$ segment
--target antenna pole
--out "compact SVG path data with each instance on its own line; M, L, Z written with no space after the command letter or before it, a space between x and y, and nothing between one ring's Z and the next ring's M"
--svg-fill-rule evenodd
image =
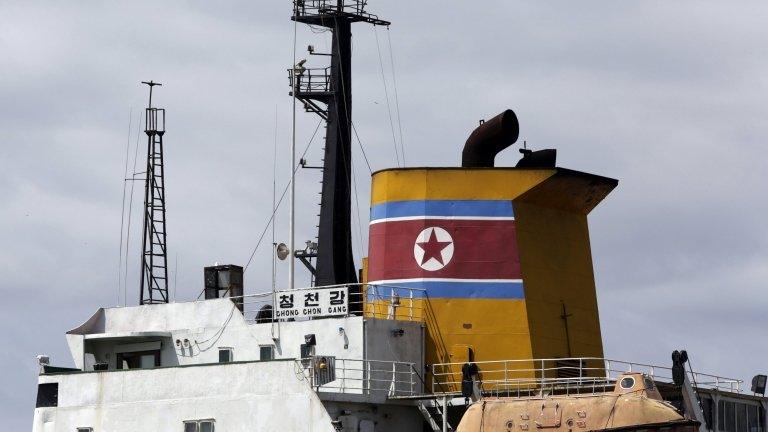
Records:
M151 80L147 82L145 81L140 82L149 86L149 98L148 109L152 109L152 99L153 87L156 86L162 86L162 84L160 83L156 83Z
M147 155L147 166L145 174L145 190L140 289L140 304L169 303L168 284L168 266L166 242L166 218L163 153L163 138L165 131L165 110L160 108L152 108L152 87L163 85L154 81L142 82L150 88L149 105L145 112L145 132L148 138Z
M294 255L295 239L295 187L296 145L296 94L297 86L295 77L297 68L296 63L297 25L294 21L293 59L291 72L292 82L292 129L290 175L289 224L289 264L288 289L294 289L295 283L294 279L295 275L295 259Z

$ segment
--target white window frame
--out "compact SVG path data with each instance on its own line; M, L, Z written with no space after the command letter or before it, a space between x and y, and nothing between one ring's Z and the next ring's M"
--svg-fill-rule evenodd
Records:
M187 432L186 431L186 425L189 424L195 424L196 428L195 432L200 432L201 428L201 423L210 423L212 427L210 432L215 432L215 419L209 418L208 419L188 420L183 421L183 431Z
M275 359L275 354L276 352L275 345L268 344L266 345L259 345L259 360L266 360L266 361ZM261 358L261 350L264 348L268 348L270 349L271 357L270 359L265 359Z
M234 361L234 348L232 347L218 347L219 355L220 356L222 351L228 351L229 353L229 359L227 362L223 362L219 361L219 363L230 363Z

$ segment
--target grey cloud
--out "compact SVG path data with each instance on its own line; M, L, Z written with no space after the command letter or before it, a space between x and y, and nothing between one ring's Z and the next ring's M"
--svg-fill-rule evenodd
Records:
M535 148L558 147L559 165L621 179L619 187L591 216L590 225L606 355L666 364L671 349L687 347L696 369L746 378L765 369L766 348L758 342L767 324L768 229L765 224L768 163L763 155L768 103L765 19L768 8L763 2L514 2L372 1L369 8L393 23L391 31L408 165L458 166L461 145L478 120L511 106L521 119L521 137ZM164 83L155 100L168 110L167 157L170 255L179 261L177 298L190 300L199 294L202 267L215 261L245 263L271 211L275 108L278 112L278 195L286 183L290 117L286 69L290 66L293 29L289 1L277 2L72 3L24 2L0 4L0 283L0 323L5 328L0 369L7 372L0 413L12 430L24 430L31 422L35 385L34 354L49 353L57 365L70 362L62 333L83 321L99 306L116 304L121 195L126 142L136 142L136 121L147 95L137 82L151 78ZM357 26L354 38L354 122L374 170L396 164L376 45L378 34L391 101L394 96L388 61L387 30ZM319 175L301 170L297 184L300 209L297 241L314 237ZM365 251L368 195L368 170L355 143L355 165L360 219L353 231L357 259ZM249 293L270 287L269 233L245 276ZM140 194L135 194L127 298L135 304ZM328 48L328 36L299 27L299 56L307 44ZM318 122L310 114L299 113L299 148L303 148ZM277 217L277 241L285 241L287 212L283 206ZM499 165L514 165L518 156L514 148L499 156ZM318 138L307 153L310 161L319 162L322 145ZM133 108L134 129L128 138L128 112Z

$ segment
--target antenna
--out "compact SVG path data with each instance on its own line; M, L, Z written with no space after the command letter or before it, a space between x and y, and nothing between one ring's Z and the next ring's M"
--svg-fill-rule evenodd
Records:
M169 303L168 286L168 267L166 241L166 216L163 153L163 138L165 131L165 110L161 108L152 108L152 101L153 87L163 85L152 81L141 81L149 87L149 104L145 111L145 132L148 138L147 153L147 165L145 175L145 189L143 233L141 263L140 304Z
M149 100L148 109L152 109L152 99L153 87L156 86L162 86L162 84L160 83L156 83L151 80L149 81L142 81L141 83L149 86Z

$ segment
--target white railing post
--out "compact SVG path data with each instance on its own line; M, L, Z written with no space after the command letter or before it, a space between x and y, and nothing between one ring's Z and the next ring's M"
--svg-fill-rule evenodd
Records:
M393 287L389 289L389 303L392 307L392 319L395 320L397 319L397 306L395 306L395 288Z
M390 388L390 395L392 396L397 394L397 381L396 368L397 364L394 360L392 363L392 382Z
M447 396L443 396L442 418L442 432L446 432L448 431L447 410Z
M509 382L508 377L508 369L507 365L508 361L504 361L504 383L506 387L507 385L507 396L509 396L509 389L507 383ZM497 389L497 393L498 395L498 391Z
M410 304L409 319L411 321L413 321L414 298L413 294L413 290L412 287L409 291Z
M371 368L370 361L364 360L363 361L363 365L364 367L360 369L367 369L367 375L364 379L363 387L365 390L364 389L364 394L370 394L370 390Z

